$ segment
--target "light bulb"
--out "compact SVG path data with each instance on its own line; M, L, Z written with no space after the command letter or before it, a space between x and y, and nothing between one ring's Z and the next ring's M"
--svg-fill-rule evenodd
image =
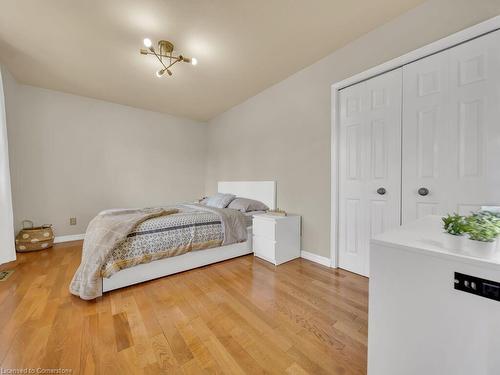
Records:
M152 46L152 41L148 38L146 38L143 40L144 46L148 48Z
M172 72L168 69L166 70L169 76L172 76Z
M157 71L156 74L157 77L160 78L164 75L165 71L165 69L161 69Z
M194 58L191 58L191 64L193 65L197 65L198 62L196 58L192 57Z

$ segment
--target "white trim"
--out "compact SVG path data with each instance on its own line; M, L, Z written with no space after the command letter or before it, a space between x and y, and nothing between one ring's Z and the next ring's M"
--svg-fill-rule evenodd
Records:
M339 141L337 125L339 120L338 101L338 90L332 86L331 91L332 100L331 113L332 122L331 141L331 212L330 249L331 267L336 268L338 267L338 214L339 174L338 167L339 169Z
M346 87L398 68L425 57L439 52L478 37L487 33L500 29L500 15L436 41L406 54L374 67L339 82L335 83L331 86L331 171L331 242L330 254L332 267L338 267L338 168L338 137L339 133L338 110L338 91Z
M84 239L85 234L78 234L74 235L58 236L55 237L54 242L55 243L60 243L73 241L82 240Z
M0 196L1 206L0 215L0 240L1 244L0 251L0 264L6 263L16 260L15 237L12 200L11 181L9 166L9 157L7 129L6 106L3 80L1 66L0 67Z
M327 267L331 267L331 260L327 257L322 256L302 250L301 253L301 258L303 258L322 265Z

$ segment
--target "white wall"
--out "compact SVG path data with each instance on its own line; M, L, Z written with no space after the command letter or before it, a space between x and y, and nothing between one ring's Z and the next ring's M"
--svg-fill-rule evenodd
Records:
M316 63L222 114L209 122L209 144L206 183L207 192L212 193L217 180L257 179L278 181L278 205L289 212L301 214L303 218L303 249L323 256L330 256L330 86L334 83L491 17L500 14L500 0L431 0L367 34Z
M6 79L6 103L11 175L15 225L18 230L22 219L31 219L37 224L52 223L58 236L84 233L89 220L101 210L114 207L143 207L175 203L200 198L204 191L204 175L206 152L206 124L176 117L49 90L19 84L4 70ZM77 226L69 226L69 217L77 217Z

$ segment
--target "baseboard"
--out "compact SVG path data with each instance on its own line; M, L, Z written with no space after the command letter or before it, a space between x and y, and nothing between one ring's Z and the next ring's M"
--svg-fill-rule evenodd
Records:
M331 267L331 261L329 258L312 253L305 251L301 251L301 257L303 258L319 264L323 265L327 267Z
M55 243L69 242L72 241L83 240L85 235L83 234L78 234L74 235L58 236L55 237L54 242Z

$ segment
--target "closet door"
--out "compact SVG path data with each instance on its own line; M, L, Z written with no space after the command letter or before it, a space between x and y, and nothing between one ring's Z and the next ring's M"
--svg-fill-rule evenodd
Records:
M402 70L398 69L340 91L340 140L339 161L340 165L339 200L339 263L340 267L356 273L368 276L369 270L369 241L372 236L392 228L400 224L401 148L401 98Z
M497 31L403 67L404 104L403 113L403 190L402 204L403 222L408 222L429 214L443 214L455 212L466 214L485 205L500 205L500 199L500 78L500 32Z
M449 59L449 54L445 52L434 55L403 67L403 117L402 144L403 158L402 181L402 222L406 223L427 215L441 213L447 211L446 190L441 188L443 181L448 181L452 174L449 168L449 159L454 157L448 137L450 137L449 100L449 79L448 75Z
M449 182L448 207L448 212L458 212L462 214L467 214L471 211L477 210L483 205L500 205L500 30L456 47L450 50L450 112L451 136L448 141L453 142L452 150L456 156L450 166L453 173Z

